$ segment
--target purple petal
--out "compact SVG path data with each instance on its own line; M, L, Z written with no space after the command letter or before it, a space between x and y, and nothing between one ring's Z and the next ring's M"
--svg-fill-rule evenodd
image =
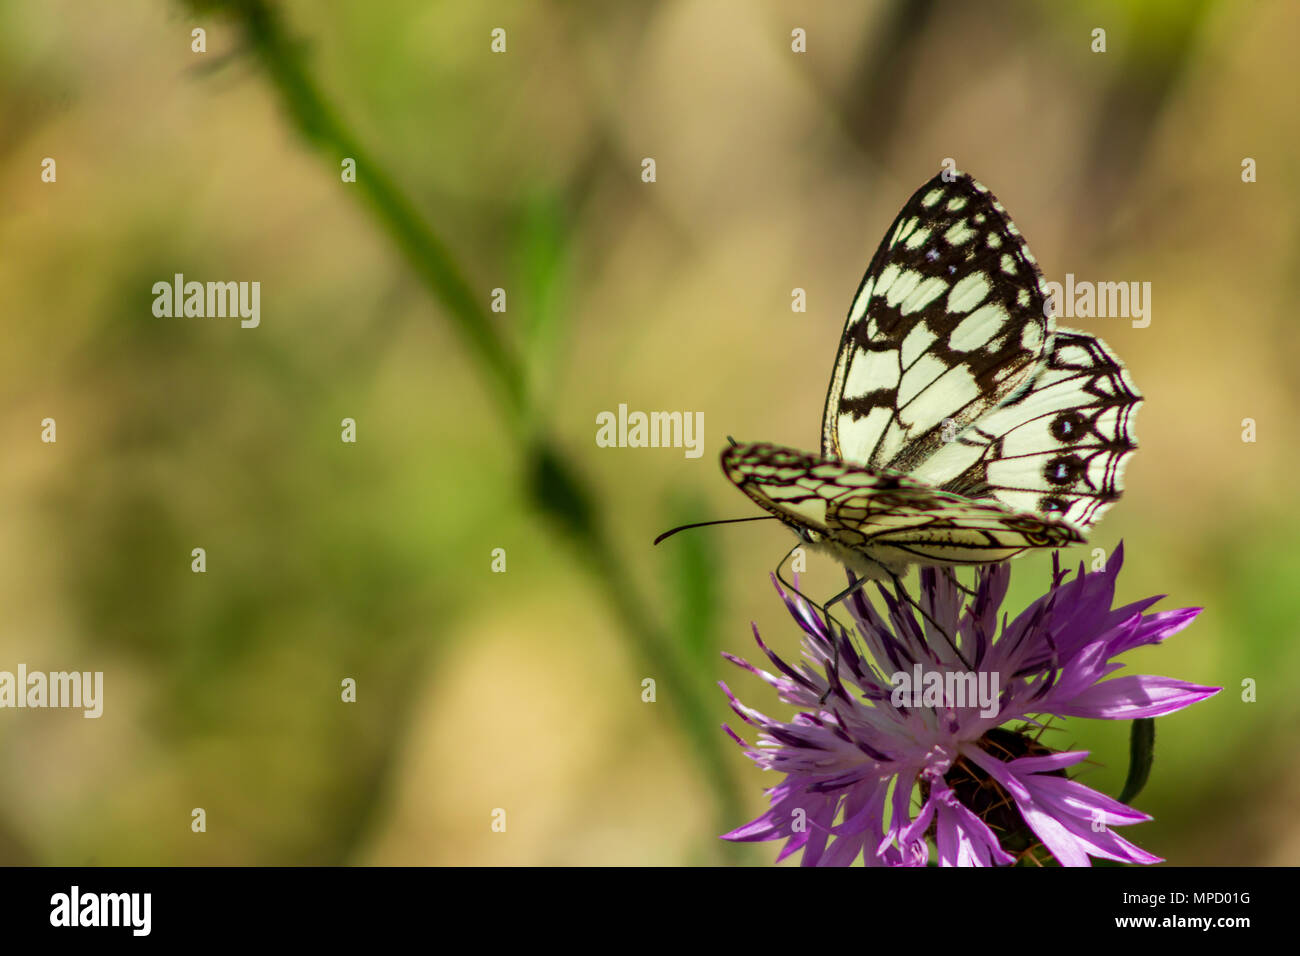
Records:
M1185 608L1146 615L1131 635L1119 640L1114 641L1110 650L1111 655L1115 656L1135 647L1160 642L1187 627L1201 612L1202 608Z
M1023 758L1005 763L982 751L967 754L1006 789L1015 801L1022 817L1062 866L1091 866L1090 855L1134 864L1160 862L1159 858L1135 846L1112 832L1110 826L1142 822L1149 817L1071 779L1026 771L1026 767L1035 767L1042 758Z
M1050 712L1063 716L1075 716L1100 719L1131 719L1160 716L1174 712L1218 693L1222 688L1201 686L1170 678L1146 675L1133 675L1106 680L1066 700L1051 703Z
M993 831L969 809L963 805L945 784L932 793L932 802L937 805L936 843L941 866L988 866L1014 863L1016 858L1004 850Z
M1090 866L1089 856L1142 864L1161 862L1160 858L1135 846L1112 831L1109 826L1141 822L1151 818L1073 780L1051 776L1034 776L1028 783L1033 799L1032 807L1020 806L1022 816L1062 865Z

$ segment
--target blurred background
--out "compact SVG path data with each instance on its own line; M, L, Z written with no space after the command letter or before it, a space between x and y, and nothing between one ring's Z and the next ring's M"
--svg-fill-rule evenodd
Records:
M0 862L11 864L679 864L771 862L779 845L730 846L716 836L762 812L773 777L754 768L718 725L739 726L716 682L767 714L789 711L718 651L755 658L751 620L779 653L796 655L797 635L767 576L794 539L773 522L694 531L652 548L654 535L679 522L754 514L716 465L727 435L813 449L842 320L866 263L901 204L950 157L998 194L1051 278L1151 282L1152 323L1142 330L1119 318L1062 320L1103 337L1125 360L1145 397L1126 497L1097 528L1089 547L1127 546L1119 598L1167 593L1163 607L1205 606L1201 619L1166 645L1127 655L1128 669L1226 687L1216 698L1157 722L1156 768L1136 805L1156 818L1123 834L1176 864L1300 864L1300 667L1295 498L1300 202L1290 174L1300 157L1293 58L1300 8L1288 2L869 3L708 0L612 5L592 1L275 3L290 50L365 158L350 185L327 135L309 140L257 32L257 5L51 2L0 5L0 387L4 454L0 474L0 669L103 670L105 712L0 710ZM525 384L513 411L367 189L382 175L438 237L501 341ZM178 272L193 280L260 280L262 321L154 317L152 284ZM596 415L628 408L704 412L704 451L596 447ZM1127 773L1128 724L1072 720L1051 742L1093 751L1085 782L1115 795ZM1018 560L1008 607L1013 613L1046 587L1049 558ZM841 573L812 558L806 590L830 595ZM192 808L207 810L207 833L190 832ZM487 313L494 288L506 289L507 311ZM42 419L57 420L57 444L40 441ZM207 573L190 571L194 547L207 549ZM339 701L344 678L357 680L357 703ZM43 158L57 160L57 183L41 182ZM807 290L807 313L791 312L793 288ZM346 417L357 420L356 444L339 441ZM1257 161L1258 183L1241 182L1244 158ZM505 29L506 53L492 53L492 29Z

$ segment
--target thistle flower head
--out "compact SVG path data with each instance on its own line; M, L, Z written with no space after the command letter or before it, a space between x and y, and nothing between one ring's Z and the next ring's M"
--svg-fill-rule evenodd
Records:
M880 587L885 617L858 591L848 601L857 635L828 622L800 598L777 589L803 632L804 663L791 667L755 637L777 674L726 655L776 688L782 700L801 709L790 721L775 720L739 702L723 684L736 714L759 731L757 745L745 751L759 766L784 773L784 780L769 790L770 809L724 838L744 841L787 840L778 860L802 849L804 865L926 865L934 844L940 865L990 865L1053 858L1062 865L1089 865L1092 857L1132 863L1154 863L1160 859L1120 837L1114 829L1151 818L1069 777L1088 752L1052 750L1040 740L1051 717L1131 719L1168 715L1219 691L1166 677L1145 675L1109 676L1124 666L1114 659L1135 647L1160 642L1190 624L1199 608L1145 613L1159 597L1113 608L1115 580L1122 563L1122 546L1101 571L1065 575L1057 565L1049 590L1011 622L997 620L1011 575L1008 564L982 567L973 597L967 598L950 569L923 569L917 614L903 594Z

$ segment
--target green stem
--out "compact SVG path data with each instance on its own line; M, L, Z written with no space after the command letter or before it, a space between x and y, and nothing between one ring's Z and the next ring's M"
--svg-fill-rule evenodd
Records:
M492 386L504 418L529 459L529 492L544 514L566 531L580 558L598 582L639 657L656 677L685 732L699 766L714 791L718 827L729 829L743 821L740 797L727 769L723 737L715 724L703 689L657 626L626 565L619 558L596 515L592 495L569 462L550 442L539 439L531 422L523 368L515 352L508 348L447 248L381 166L364 149L328 105L303 64L298 45L290 41L276 12L263 0L230 0L202 6L223 8L242 22L249 40L282 99L288 115L304 137L336 161L349 156L357 161L359 188L373 214L444 310ZM733 857L738 849L724 843L719 851Z
M355 185L406 259L446 309L446 313L492 383L510 427L522 436L526 423L527 408L522 365L497 332L487 312L442 241L423 221L418 212L382 167L365 149L333 112L304 67L297 45L290 42L276 13L262 0L231 0L226 6L243 21L249 41L281 96L289 116L303 136L339 162L348 156L356 161L358 175Z
M1129 804L1144 788L1149 778L1154 759L1155 723L1154 718L1140 718L1132 721L1130 740L1130 764L1127 778L1122 791L1118 798L1119 802Z

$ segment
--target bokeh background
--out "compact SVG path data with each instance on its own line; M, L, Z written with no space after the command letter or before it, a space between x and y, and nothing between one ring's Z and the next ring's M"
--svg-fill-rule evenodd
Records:
M104 670L105 713L0 710L0 863L686 864L771 861L776 844L731 848L716 835L759 814L771 784L718 729L734 720L716 681L768 713L783 706L717 652L754 656L750 621L780 653L794 654L798 638L767 578L790 536L764 522L692 533L651 548L654 535L677 522L754 513L716 467L726 434L813 448L842 320L863 268L899 206L948 156L991 188L1015 216L1049 278L1152 282L1152 324L1076 319L1119 351L1147 398L1125 496L1089 544L1128 550L1120 598L1167 593L1166 607L1204 605L1202 618L1165 646L1128 655L1129 669L1226 687L1216 698L1159 722L1154 776L1136 803L1156 819L1124 834L1176 864L1300 863L1298 514L1295 504L1300 208L1294 55L1300 8L1291 2L873 3L686 0L648 4L298 0L271 7L336 121L365 151L361 180L384 176L443 245L493 332L506 344L525 387L511 413L438 288L361 185L341 183L337 150L305 135L256 31L257 3L51 2L0 5L0 438L0 668ZM151 285L179 271L189 278L262 282L262 323L153 317ZM704 412L705 450L597 448L595 416L618 408ZM1093 750L1087 782L1115 794L1127 773L1127 725L1072 720L1051 742ZM1045 585L1048 559L1020 559L1008 605L1014 612ZM837 570L815 560L805 581L813 594L839 588ZM485 313L496 287L507 289L507 312ZM357 419L358 443L340 442L342 418ZM42 158L57 159L57 184L40 182ZM57 444L39 441L44 417L57 419ZM339 702L344 677L357 679L358 702ZM792 288L807 289L808 312L791 313ZM192 548L207 549L208 572L191 573ZM207 833L190 832L192 808L207 810ZM807 30L807 53L791 52L791 29ZM207 30L207 53L191 52L192 28ZM642 158L657 160L657 183L641 182ZM1258 183L1241 182L1243 158L1258 162ZM505 548L507 572L492 573L492 548ZM490 52L495 27L506 29L507 52ZM643 679L657 680L657 702L642 702ZM1258 701L1242 702L1244 679L1258 681Z

